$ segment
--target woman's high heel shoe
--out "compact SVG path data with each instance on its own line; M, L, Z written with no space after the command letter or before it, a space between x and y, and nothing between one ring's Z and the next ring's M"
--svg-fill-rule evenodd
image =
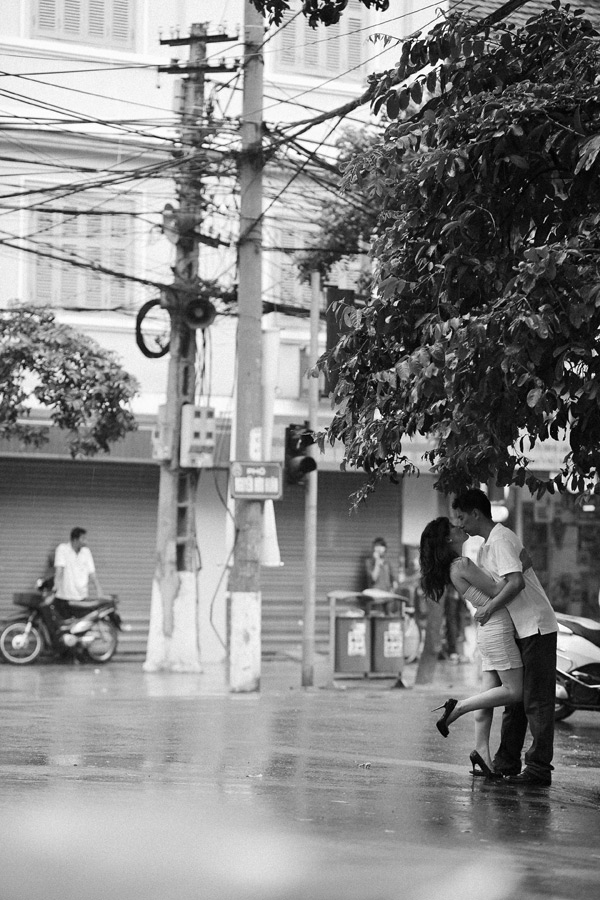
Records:
M502 777L501 775L494 772L488 767L479 753L475 750L472 750L469 757L473 767L470 773L474 776L484 776L490 779L498 779Z
M445 711L442 717L436 722L436 726L439 732L445 737L449 736L449 731L447 723L447 720L458 703L457 699L449 698L443 705L431 711L435 711L443 708Z

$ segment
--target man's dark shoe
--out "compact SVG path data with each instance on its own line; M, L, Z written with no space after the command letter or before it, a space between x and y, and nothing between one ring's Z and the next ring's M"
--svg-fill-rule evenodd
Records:
M505 777L506 782L513 785L532 786L551 786L551 776L546 776L537 774L527 769L526 768L523 772L517 775L510 775Z
M510 776L516 776L520 774L522 768L505 768L498 764L494 764L494 771L499 774L505 777Z

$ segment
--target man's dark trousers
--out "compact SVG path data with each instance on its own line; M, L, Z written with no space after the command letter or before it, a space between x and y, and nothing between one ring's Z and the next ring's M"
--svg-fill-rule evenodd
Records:
M503 714L500 745L494 759L495 770L507 774L517 774L521 769L521 755L528 723L532 737L532 744L525 754L525 767L533 774L549 780L553 769L551 762L553 756L557 633L539 634L516 640L524 663L523 677L523 702L506 707Z

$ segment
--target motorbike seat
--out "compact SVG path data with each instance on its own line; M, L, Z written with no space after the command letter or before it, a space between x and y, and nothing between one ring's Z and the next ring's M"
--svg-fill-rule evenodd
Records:
M88 599L90 600L69 601L71 607L79 612L84 613L98 609L106 605L108 601L101 599Z
M558 622L568 628L575 634L587 640L595 646L600 648L600 623L590 619L560 614L557 617Z

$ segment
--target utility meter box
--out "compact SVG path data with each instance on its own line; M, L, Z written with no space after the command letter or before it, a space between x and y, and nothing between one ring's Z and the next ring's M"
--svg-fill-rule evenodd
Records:
M208 407L199 407L192 404L186 404L182 407L181 422L180 465L184 468L194 468L213 467L216 436L216 421L214 408Z
M157 421L152 433L152 458L158 460L168 460L171 456L173 433L167 422L166 411L166 405L161 405L158 410Z

